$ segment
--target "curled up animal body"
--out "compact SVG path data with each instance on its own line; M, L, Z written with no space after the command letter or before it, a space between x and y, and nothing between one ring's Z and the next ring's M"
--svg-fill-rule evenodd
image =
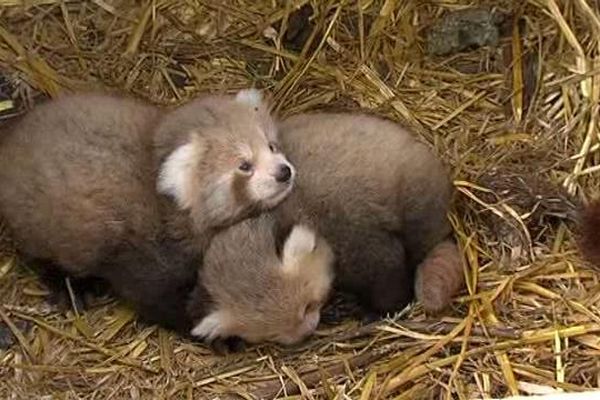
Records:
M296 190L275 212L282 218L292 224L299 208L333 247L336 258L336 286L342 290L356 294L368 312L380 315L401 310L416 295L428 312L438 312L447 306L452 296L461 288L464 281L458 248L451 238L451 228L447 215L452 193L449 175L439 159L410 133L393 122L368 115L315 113L293 116L280 124L280 141L284 151L299 171Z
M310 114L291 117L279 125L280 146L298 170L296 186L289 197L267 214L229 228L213 239L199 275L198 283L188 303L188 311L194 323L193 335L211 339L238 336L251 342L270 340L285 344L297 343L316 327L312 322L319 313L335 273L334 283L341 289L356 294L370 315L399 311L416 295L428 312L440 312L463 285L462 266L457 246L451 238L451 229L447 216L451 193L451 182L441 162L409 133L390 121L364 115L342 114ZM308 255L291 262L290 254L303 254ZM314 232L315 239L307 240L308 235L302 232ZM307 252L312 247L322 251ZM334 264L333 271L324 266Z
M315 330L319 322L321 308L328 297L333 278L333 253L327 242L310 226L301 224L295 225L288 232L282 233L273 215L264 214L256 218L246 220L221 232L214 237L205 255L203 264L199 271L198 282L187 303L187 310L195 326L190 334L208 341L238 337L250 343L269 341L285 344L294 344L305 338Z
M143 318L168 326L188 330L185 313L181 310L186 294L194 284L200 259L212 236L221 229L277 205L290 193L295 177L295 169L274 145L277 139L275 126L258 91L244 90L235 95L205 95L173 109L164 109L133 99L109 94L91 93L67 95L38 106L0 133L0 210L25 260L36 261L43 270L65 273L77 280L95 277L107 280L118 295L131 302Z

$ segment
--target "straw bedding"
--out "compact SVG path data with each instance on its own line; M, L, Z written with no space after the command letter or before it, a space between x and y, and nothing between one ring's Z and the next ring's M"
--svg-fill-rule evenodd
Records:
M577 204L598 191L598 101L600 93L600 5L594 0L467 1L365 0L351 1L201 0L110 1L0 0L0 119L5 123L42 98L66 90L110 86L164 104L183 102L201 91L232 91L252 85L268 89L280 116L315 109L338 110L365 109L401 122L426 141L453 169L457 195L451 218L463 253L468 288L455 300L451 310L439 318L426 317L418 305L383 323L363 326L350 318L322 325L315 337L300 347L288 350L269 345L250 347L240 354L220 356L157 328L137 323L130 311L111 298L84 313L60 313L47 303L47 292L27 266L19 265L5 230L1 228L0 295L0 398L120 399L155 398L250 398L365 399L471 399L560 390L579 391L600 385L600 295L599 274L582 262L574 246L574 211ZM485 5L496 7L471 14L480 24L459 35L444 18L453 11ZM442 29L451 42L431 45L432 29Z

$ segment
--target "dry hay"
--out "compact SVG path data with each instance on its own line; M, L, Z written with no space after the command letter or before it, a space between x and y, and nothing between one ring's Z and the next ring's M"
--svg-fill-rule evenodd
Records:
M184 101L200 91L234 90L252 85L270 89L279 113L286 114L312 109L365 109L403 122L428 141L455 170L457 197L452 219L464 256L468 288L442 320L426 318L417 304L398 320L361 328L356 321L322 326L316 337L299 348L287 350L268 345L253 347L242 353L221 357L158 328L137 324L131 313L113 301L81 315L63 315L45 305L46 293L33 273L18 266L7 249L0 265L0 317L16 335L12 347L0 353L0 398L8 398L143 398L223 398L236 393L246 398L294 395L303 398L426 398L463 399L550 390L576 391L600 385L599 275L582 264L573 245L573 204L598 190L597 172L600 23L599 2L587 0L488 1L506 15L498 45L440 56L426 54L426 27L450 11L476 2L371 1L181 0L132 1L0 0L0 88L2 120L26 110L40 94L53 95L61 90L103 85L119 88L161 103ZM308 19L311 3L316 13Z

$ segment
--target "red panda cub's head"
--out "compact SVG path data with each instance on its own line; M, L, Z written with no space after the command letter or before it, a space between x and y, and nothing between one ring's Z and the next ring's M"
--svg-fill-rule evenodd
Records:
M191 334L209 341L231 337L238 337L250 343L256 343L268 341L288 345L298 343L314 332L320 320L320 311L330 292L333 279L333 253L326 241L313 230L303 225L295 225L287 236L279 253L276 248L274 221L270 215L264 214L257 218L249 219L222 232L214 238L205 256L199 276L199 283L188 304L188 313L193 316L194 324Z
M190 211L193 220L200 229L228 226L244 218L252 211L268 210L280 203L291 192L295 178L296 170L279 149L276 126L259 90L247 89L230 96L222 95L208 95L197 99L175 109L162 118L155 135L155 154L159 162L158 192L172 196L179 208Z

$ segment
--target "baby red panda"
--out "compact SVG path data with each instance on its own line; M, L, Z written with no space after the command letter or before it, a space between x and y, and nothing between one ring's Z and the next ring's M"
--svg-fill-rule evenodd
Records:
M426 310L434 313L444 308L464 282L458 249L451 239L451 228L447 216L452 190L448 172L428 148L407 131L390 121L368 115L315 113L294 116L279 124L281 146L298 171L296 187L291 196L273 211L286 224L296 223L300 211L330 243L336 258L336 286L343 291L355 293L368 311L379 315L400 310L412 300L414 291Z
M237 337L251 343L269 341L287 345L298 343L312 333L319 323L321 308L328 296L333 278L333 255L328 243L307 225L294 225L284 241L281 251L277 251L277 225L273 216L264 214L256 218L246 220L221 232L214 237L206 253L198 277L198 283L187 304L187 310L194 324L191 334L207 341Z
M295 169L277 147L277 132L275 124L268 111L268 105L257 90L242 90L235 98L224 96L206 96L182 106L167 114L160 120L154 137L155 157L160 168L158 175L157 190L176 201L170 203L177 211L166 215L166 224L173 236L180 236L182 230L192 231L186 234L189 246L200 249L207 245L211 235L206 233L232 224L250 215L276 206L289 194L293 186Z
M198 260L213 234L222 228L276 205L286 197L293 186L295 170L275 145L277 138L275 126L258 91L244 90L232 96L205 95L173 110L162 109L140 101L114 95L94 93L69 95L41 104L0 133L0 212L17 242L22 256L43 263L43 268L64 271L75 278L98 277L107 279L120 295L148 315L159 309L165 295L193 283ZM176 267L163 263L176 255ZM152 319L163 319L159 312ZM171 273L179 278L166 279Z

